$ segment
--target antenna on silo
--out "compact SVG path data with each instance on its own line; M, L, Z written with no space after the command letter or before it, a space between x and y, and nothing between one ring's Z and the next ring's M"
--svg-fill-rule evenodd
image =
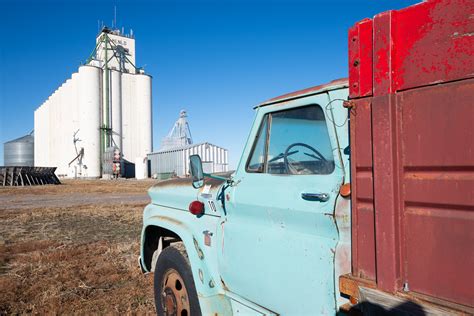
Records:
M114 17L113 28L116 28L117 26L116 22L117 10L116 5L114 5Z

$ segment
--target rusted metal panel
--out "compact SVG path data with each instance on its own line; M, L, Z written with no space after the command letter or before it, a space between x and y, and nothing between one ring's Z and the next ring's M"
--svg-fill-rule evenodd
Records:
M376 273L375 260L375 236L373 196L372 133L371 102L366 99L354 101L354 106L351 110L350 115L351 122L350 127L351 159L352 189L352 266L354 275L372 280L375 280Z
M374 96L412 88L474 76L474 2L470 0L436 0L426 2L397 11L390 11L382 13L374 17L373 22L374 42L373 46L374 70ZM361 24L368 24L365 19Z
M451 81L474 76L474 2L470 0L431 0L402 10L384 12L375 16L373 20L365 19L353 26L349 31L349 60L350 98L356 98L372 95L379 95L442 82Z
M373 87L372 81L373 63L373 53L372 49L373 31L373 23L371 19L365 19L357 24L349 30L349 39L348 43L349 49L349 78L351 83L349 90L350 98L357 98L371 95Z
M408 283L410 290L466 305L474 305L474 283L467 281L466 277L471 275L474 264L474 177L474 132L472 128L474 91L474 79L461 81L403 92L397 96L397 102L401 110L402 129L400 136L400 154L403 171L403 193L402 197L404 237L402 241L405 253L403 263L404 270L403 282Z
M354 89L353 82L362 83L361 70L350 69L350 84L354 106L351 111L351 160L353 209L352 216L353 277L375 280L377 289L396 294L419 298L456 309L470 311L474 306L474 283L469 279L474 262L474 160L474 132L472 128L474 91L474 2L458 0L437 0L425 2L399 11L384 12L374 17L372 47L366 49L373 54L373 73L365 81L373 80L372 93L362 94ZM357 24L349 34L349 60L362 55L360 45L351 45L351 38L361 29ZM359 23L367 25L367 19ZM369 262L375 262L371 268Z
M462 78L474 76L474 2L470 0L439 0L437 1L428 1L419 5L410 7L399 11L396 17L396 23L391 25L394 30L394 42L391 47L395 49L394 59L395 69L393 84L396 91L441 82L456 80Z
M377 282L380 288L385 291L394 292L399 285L397 281L399 276L399 249L398 240L399 234L398 227L399 209L400 205L398 204L399 186L397 167L398 161L398 141L397 137L398 131L399 114L395 106L395 99L393 95L385 95L372 98L373 153L374 175L374 190L375 226L377 274Z
M460 168L472 165L474 158L474 152L465 150L471 146L474 138L474 132L472 125L474 117L473 94L473 79L451 83L404 92L397 95L398 101L401 105L403 120L402 124L404 152L404 162L409 169L421 166L435 168L441 166L446 166L452 168Z
M392 25L398 12L392 11L388 11L375 16L373 20L373 30L374 34L373 43L373 57L374 55L373 66L374 70L373 75L373 95L378 96L385 95L394 92L392 85L392 81L396 66L393 63L395 51L395 47L390 44L394 42L394 30Z

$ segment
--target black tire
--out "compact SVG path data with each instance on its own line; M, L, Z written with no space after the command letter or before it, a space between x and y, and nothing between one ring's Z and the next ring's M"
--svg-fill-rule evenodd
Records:
M183 244L181 243L176 243L162 250L157 260L154 273L154 294L156 310L158 315L195 316L201 316L201 311L192 273L188 257ZM177 292L178 287L181 291L183 285L187 299L186 304L177 303L176 296L180 296L183 292ZM164 284L168 282L168 278L176 278L176 285ZM172 308L165 309L166 301L169 307L171 303ZM178 305L186 305L184 307ZM181 285L181 279L183 284Z

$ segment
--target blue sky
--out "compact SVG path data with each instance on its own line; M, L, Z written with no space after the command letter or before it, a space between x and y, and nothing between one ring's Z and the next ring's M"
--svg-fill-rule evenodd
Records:
M109 25L113 19L114 6L117 6L117 25L128 30L133 29L136 39L137 66L143 66L153 77L153 126L154 150L158 149L162 137L166 135L183 108L188 111L191 132L195 142L207 141L229 149L231 168L236 166L254 117L253 105L275 96L347 76L347 29L357 21L389 9L397 9L419 2L414 0L380 1L231 1L227 0L213 1L23 1L0 1L0 144L0 165L3 165L3 143L26 134L33 130L33 111L78 68L93 50L98 29L98 19Z

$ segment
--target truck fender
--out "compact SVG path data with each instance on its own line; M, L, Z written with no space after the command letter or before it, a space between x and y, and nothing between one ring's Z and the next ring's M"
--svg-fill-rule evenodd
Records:
M144 227L142 231L141 254L141 266L145 272L152 272L154 269L153 264L160 252L174 242L183 242L190 261L193 277L198 294L211 295L219 293L223 293L219 279L215 280L211 274L208 267L207 259L198 241L189 228L183 223L177 221L177 219L159 215L149 218L148 225Z

